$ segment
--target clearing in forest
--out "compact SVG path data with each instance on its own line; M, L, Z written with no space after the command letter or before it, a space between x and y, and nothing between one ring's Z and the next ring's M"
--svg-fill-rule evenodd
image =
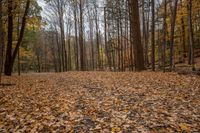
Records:
M122 132L126 133L135 131L136 132L200 132L200 78L197 76L190 76L178 75L175 73L147 72L136 73L124 72L119 73L105 72L67 72L69 73L51 74L28 74L20 76L3 77L3 83L14 84L11 86L0 86L0 132L4 133L5 132L49 132L53 131L60 132L101 132L105 133L116 132Z

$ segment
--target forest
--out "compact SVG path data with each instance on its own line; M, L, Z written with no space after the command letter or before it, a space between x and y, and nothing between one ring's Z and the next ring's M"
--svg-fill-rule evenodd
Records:
M200 0L0 0L0 133L15 132L34 132L49 133L53 132L80 133L94 132L105 133L123 133L140 132L144 133L177 132L183 133L200 132L200 11Z

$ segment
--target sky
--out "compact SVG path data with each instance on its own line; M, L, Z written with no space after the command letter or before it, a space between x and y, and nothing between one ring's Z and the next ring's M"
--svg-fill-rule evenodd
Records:
M45 6L45 2L42 0L37 0L39 5L43 7Z
M39 5L40 6L41 6L43 10L41 14L43 18L45 16L44 11L45 5L46 5L44 1L45 0L37 0Z

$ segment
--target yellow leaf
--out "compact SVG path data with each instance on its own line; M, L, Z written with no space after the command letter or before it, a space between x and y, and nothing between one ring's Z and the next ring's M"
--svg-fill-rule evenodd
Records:
M112 129L112 133L115 133L120 131L120 128L118 127L113 127Z
M188 125L184 123L180 123L182 124L179 124L180 129L185 132L189 133L190 131L190 127L188 127Z

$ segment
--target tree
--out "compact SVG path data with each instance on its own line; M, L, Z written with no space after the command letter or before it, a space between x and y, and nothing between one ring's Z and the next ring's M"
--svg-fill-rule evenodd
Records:
M95 70L95 61L94 57L95 59L94 52L94 24L93 19L92 15L93 17L93 12L91 12L91 8L89 3L87 0L87 12L89 24L89 37L90 47L91 47L89 51L91 52L89 52L91 56L89 57L91 57L90 60L90 66L92 70Z
M138 0L133 0L135 1L129 0L130 12L130 26L132 29L132 42L131 42L134 48L135 65L135 70L137 71L141 71L145 69L144 65L144 61L143 48L141 41L141 37L140 22L139 11Z
M12 61L12 48L13 32L13 0L9 0L7 1L8 7L8 25L7 29L8 27L7 32L8 32L7 35L7 46L6 53L5 68L5 75L9 75L10 77L12 70L12 65L11 67Z
M3 39L3 20L2 16L3 12L2 7L3 3L2 0L0 2L0 85L1 83L1 76L2 72L3 58L3 42L4 44Z
M17 43L14 49L12 49L13 39L13 0L8 0L8 27L7 44L6 58L5 63L5 75L11 76L14 62L16 58L19 48L20 45L22 41L24 34L25 27L26 25L26 21L30 5L30 0L28 0L26 1L24 14L22 18L22 22L20 32L19 37L17 41ZM14 51L12 54L12 50Z
M85 53L84 49L84 45L83 40L84 42L83 37L83 0L80 0L79 5L80 19L80 23L79 28L80 26L79 33L79 38L80 52L80 64L81 66L80 67L82 71L85 71L86 70L85 65L85 57L84 53Z
M149 12L149 8L150 8L148 5L150 0L147 1L143 0L142 1L142 13L143 27L142 25L143 29L143 34L144 50L145 65L147 66L149 65L148 52L148 45L149 41L148 43L149 37L149 15L150 17ZM151 24L154 25L154 23ZM148 11L146 11L147 9ZM153 56L153 53L152 54Z
M155 71L155 5L154 0L152 0L151 5L152 3L152 9L151 7L152 11L152 26L151 28L152 32L151 30L152 34L151 36L152 50L152 70Z
M78 44L79 46L78 41L78 35L77 20L77 2L75 1L73 1L73 8L74 22L75 37L75 45L74 50L75 48L74 52L75 50L75 65L76 63L75 67L76 65L76 70L79 70L79 51Z
M66 12L67 1L65 0L46 0L48 7L49 12L51 12L51 14L49 14L48 18L51 23L53 23L54 27L54 28L57 32L57 43L59 48L58 49L59 53L58 53L60 57L60 66L62 71L66 71L68 70L67 65L68 62L66 42L65 39L66 39L65 32L65 19L64 19Z
M94 18L95 22L96 36L96 41L97 49L96 50L97 54L97 58L95 59L97 59L97 63L98 69L101 69L102 66L100 52L100 43L99 28L98 17L97 2L95 1L93 1L94 10L94 14L95 20Z
M171 22L171 29L170 44L170 70L172 70L175 64L174 63L174 35L176 22L177 8L178 4L178 0L175 0L174 3L174 7L172 11Z
M166 66L166 47L167 41L166 43L167 29L167 21L166 23L167 15L167 0L164 0L164 7L163 22L163 33L164 31L163 36L163 48L162 46L163 52L162 50L163 54L163 72L167 71L166 70L165 68Z
M12 57L11 67L13 67L14 62L16 58L17 54L19 50L19 48L22 42L24 34L26 24L26 20L28 15L30 4L30 0L27 0L25 8L24 14L22 18L21 31L20 29L19 36L16 47L15 47Z
M194 54L194 43L193 30L192 15L192 0L188 0L187 7L188 5L188 28L189 38L190 52L189 51L190 55L189 62L192 66L192 70L195 70Z

